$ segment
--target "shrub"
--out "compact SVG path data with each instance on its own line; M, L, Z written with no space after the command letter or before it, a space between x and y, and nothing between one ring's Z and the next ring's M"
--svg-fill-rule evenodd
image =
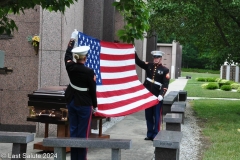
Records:
M216 78L206 78L206 81L209 82L215 82Z
M219 78L217 78L216 77L215 82L219 82L218 83L223 79Z
M237 92L240 93L240 87L238 87Z
M230 85L222 85L220 89L226 91L231 91L231 89L232 89Z
M235 83L235 81L229 80L230 85L234 83Z
M219 82L219 83L224 84L230 84L230 81L225 79L221 79Z
M212 82L208 83L209 84L205 87L208 89L212 89L210 90L216 89L220 88L219 87L218 83L214 82Z
M230 81L225 79L223 79L218 82L219 84L220 89L222 85L230 85Z
M232 89L238 89L240 86L240 84L238 83L232 83L231 86Z
M204 89L208 89L207 88L208 83L205 83L200 86Z
M197 81L205 82L206 80L206 78L199 77L201 78L196 78Z

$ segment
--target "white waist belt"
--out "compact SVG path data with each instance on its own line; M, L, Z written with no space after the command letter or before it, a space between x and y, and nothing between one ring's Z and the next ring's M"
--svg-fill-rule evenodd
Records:
M70 82L71 87L79 91L88 91L88 88L84 88L78 87L74 85Z
M162 86L162 84L151 79L147 77L146 79L150 82L156 84L160 86Z

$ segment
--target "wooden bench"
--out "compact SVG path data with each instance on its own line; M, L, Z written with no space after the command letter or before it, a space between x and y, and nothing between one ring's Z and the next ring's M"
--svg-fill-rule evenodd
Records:
M87 138L89 139L83 138L61 138L49 137L43 139L43 145L46 146L50 147L54 147L54 155L58 155L54 157L54 160L66 160L66 147L81 148L108 148L112 150L111 156L112 158L112 160L120 160L121 158L121 149L130 149L132 146L132 140L128 139L109 139L91 138Z
M0 131L0 143L11 143L13 144L12 149L12 156L11 154L12 159L16 160L20 160L26 159L22 156L25 155L22 153L26 153L27 149L27 143L34 141L34 134L30 133L20 132L8 132Z
M180 144L181 140L183 135L182 132L176 131L171 131L161 130L154 139L153 141L153 145L155 148L155 160L179 160Z

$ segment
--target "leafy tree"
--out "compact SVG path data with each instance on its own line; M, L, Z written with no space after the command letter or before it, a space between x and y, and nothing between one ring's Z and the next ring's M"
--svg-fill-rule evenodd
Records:
M240 46L238 43L240 39L239 35L240 31L240 17L239 13L240 9L240 1L236 0L194 0L196 1L188 0L183 0L179 1L173 0L147 0L152 9L151 15L149 21L151 27L149 31L151 33L158 33L158 36L166 38L172 35L175 35L177 41L179 41L183 46L186 44L194 44L198 49L199 53L207 53L216 67L221 64L226 60L230 63L236 62L240 63L240 58L239 54Z
M121 0L118 2L114 2L113 4L119 12L123 15L124 19L126 22L123 29L120 29L117 34L118 36L123 42L134 43L134 39L143 39L144 37L145 32L148 31L149 27L149 22L148 20L150 16L149 9L147 3L142 0Z
M6 33L6 34L10 35L13 31L18 29L18 28L15 23L12 19L8 18L8 15L12 13L13 14L19 14L20 12L24 13L24 10L33 8L37 5L40 5L43 9L47 9L50 11L59 11L63 13L64 13L66 5L68 7L75 2L79 1L77 0L1 0L0 3L0 34Z

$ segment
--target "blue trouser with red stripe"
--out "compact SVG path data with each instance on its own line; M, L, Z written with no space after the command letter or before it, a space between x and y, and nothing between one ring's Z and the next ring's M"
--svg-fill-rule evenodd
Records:
M70 137L88 138L90 131L92 111L92 107L90 106L76 106L74 105L74 101L73 99L69 105L68 103L68 115L70 127ZM87 148L71 148L71 160L86 160L87 156Z
M157 135L160 130L161 120L161 110L162 102L161 100L158 104L149 108L145 109L145 116L147 127L147 137L151 139L154 139L156 135Z

